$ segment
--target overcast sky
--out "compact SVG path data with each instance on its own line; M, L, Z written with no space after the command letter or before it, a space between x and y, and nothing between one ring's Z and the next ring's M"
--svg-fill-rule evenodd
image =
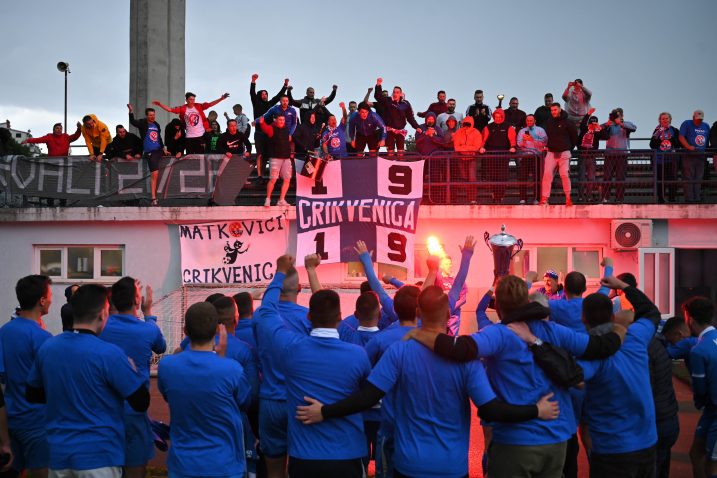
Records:
M660 111L671 111L676 127L697 108L704 109L707 122L717 121L717 93L713 90L717 71L717 27L717 0L605 0L585 2L549 0L500 2L419 0L399 2L364 0L359 2L187 0L186 25L186 89L197 93L199 101L210 101L227 90L232 97L215 108L221 113L239 101L251 115L248 88L252 72L260 73L259 86L275 93L286 76L295 87L295 97L302 97L307 86L315 87L317 96L328 95L334 83L339 85L337 100L329 108L338 113L338 101L359 100L380 75L389 86L400 84L416 111L425 109L440 88L456 99L461 112L471 103L474 89L484 89L488 105L495 106L497 93L519 97L521 109L532 113L547 91L559 97L568 81L580 77L593 92L593 103L602 122L616 105L624 108L626 117L638 125L637 137L650 136ZM2 94L0 98L0 122L10 118L13 128L32 131L34 136L44 135L63 117L63 78L54 65L60 60L71 63L68 122L71 126L86 113L94 113L111 127L125 122L129 89L129 0L62 1L28 0L3 3Z

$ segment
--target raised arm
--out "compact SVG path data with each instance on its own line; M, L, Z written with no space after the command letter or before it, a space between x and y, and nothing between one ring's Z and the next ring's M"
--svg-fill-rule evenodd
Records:
M286 89L286 93L289 100L289 105L296 107L301 107L302 103L300 100L296 100L294 99L292 94L293 88L293 86L288 86Z
M363 102L368 104L370 103L369 100L371 94L373 90L373 87L369 87L365 96L364 97Z
M163 104L159 101L158 100L154 100L153 102L152 100L152 104L166 111L166 112L173 113L175 112L175 109Z
M305 256L304 263L307 273L312 293L314 293L322 289L322 287L317 274L316 269L320 264L321 260L320 255L316 254L310 254Z
M358 241L356 245L355 250L364 269L365 274L371 288L378 296L382 307L386 314L391 317L391 322L395 322L398 318L393 307L393 300L386 292L383 288L374 270L371 256L373 251L368 251L366 244L362 241Z
M331 103L335 98L338 86L337 85L333 85L332 87L332 91L328 97L326 99L324 103L326 105Z
M346 124L348 116L346 107L344 102L340 102L339 105L342 111L342 117L341 122L342 124Z
M461 253L461 260L459 270L455 278L452 286L448 294L449 305L452 312L455 307L466 280L474 250L476 241L472 235L470 235L465 238L464 246L459 246Z
M229 93L224 92L226 93L223 94L217 99L211 102L207 103L204 104L205 109L212 107L229 97Z
M136 120L133 112L133 108L131 104L127 104L129 119L129 123L133 126L140 128L140 124L142 124L137 120Z
M613 263L613 259L609 257L604 257L600 265L604 267L603 277L612 277L614 272ZM611 289L605 285L601 285L601 286L597 292L607 296L609 296Z
M493 287L491 287L484 295L479 302L476 308L476 315L478 330L482 330L487 327L493 325L493 323L488 317L486 313L491 301L493 297Z
M284 95L285 95L289 84L289 79L285 77L284 82L284 83L282 87L276 95L269 100L270 104L274 104L279 101L280 98Z

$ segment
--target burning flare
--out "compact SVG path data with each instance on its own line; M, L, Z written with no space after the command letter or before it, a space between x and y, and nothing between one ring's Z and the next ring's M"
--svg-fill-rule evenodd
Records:
M446 253L442 245L439 240L436 236L429 236L427 239L427 249L430 255L438 257L440 260L439 265L442 276L450 276L451 272L452 264L452 260Z

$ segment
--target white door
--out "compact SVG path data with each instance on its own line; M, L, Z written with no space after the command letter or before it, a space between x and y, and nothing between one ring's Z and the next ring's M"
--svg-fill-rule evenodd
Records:
M675 312L675 248L639 248L639 280L638 284L641 289L657 306L661 313L663 318L674 316Z

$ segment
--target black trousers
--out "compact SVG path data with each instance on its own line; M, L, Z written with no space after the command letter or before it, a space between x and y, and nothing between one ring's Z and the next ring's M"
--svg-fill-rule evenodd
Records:
M401 134L390 131L388 130L386 140L386 147L388 152L394 151L394 147L398 151L404 151L405 143L405 137Z
M346 460L305 460L292 457L289 457L288 468L289 478L363 478L364 470L361 458Z
M355 142L356 143L355 152L362 153L368 144L369 151L377 151L378 147L379 141L376 135L365 136L357 133L356 135Z
M616 454L602 454L592 453L590 463L590 478L655 478L656 456L655 446L649 448L628 453Z
M204 154L205 150L205 145L204 140L201 136L196 138L185 138L186 150L187 154Z
M627 155L618 153L616 154L606 154L604 162L603 177L604 184L603 187L602 200L607 199L610 195L613 179L615 180L615 191L616 201L622 202L624 198L627 163Z

